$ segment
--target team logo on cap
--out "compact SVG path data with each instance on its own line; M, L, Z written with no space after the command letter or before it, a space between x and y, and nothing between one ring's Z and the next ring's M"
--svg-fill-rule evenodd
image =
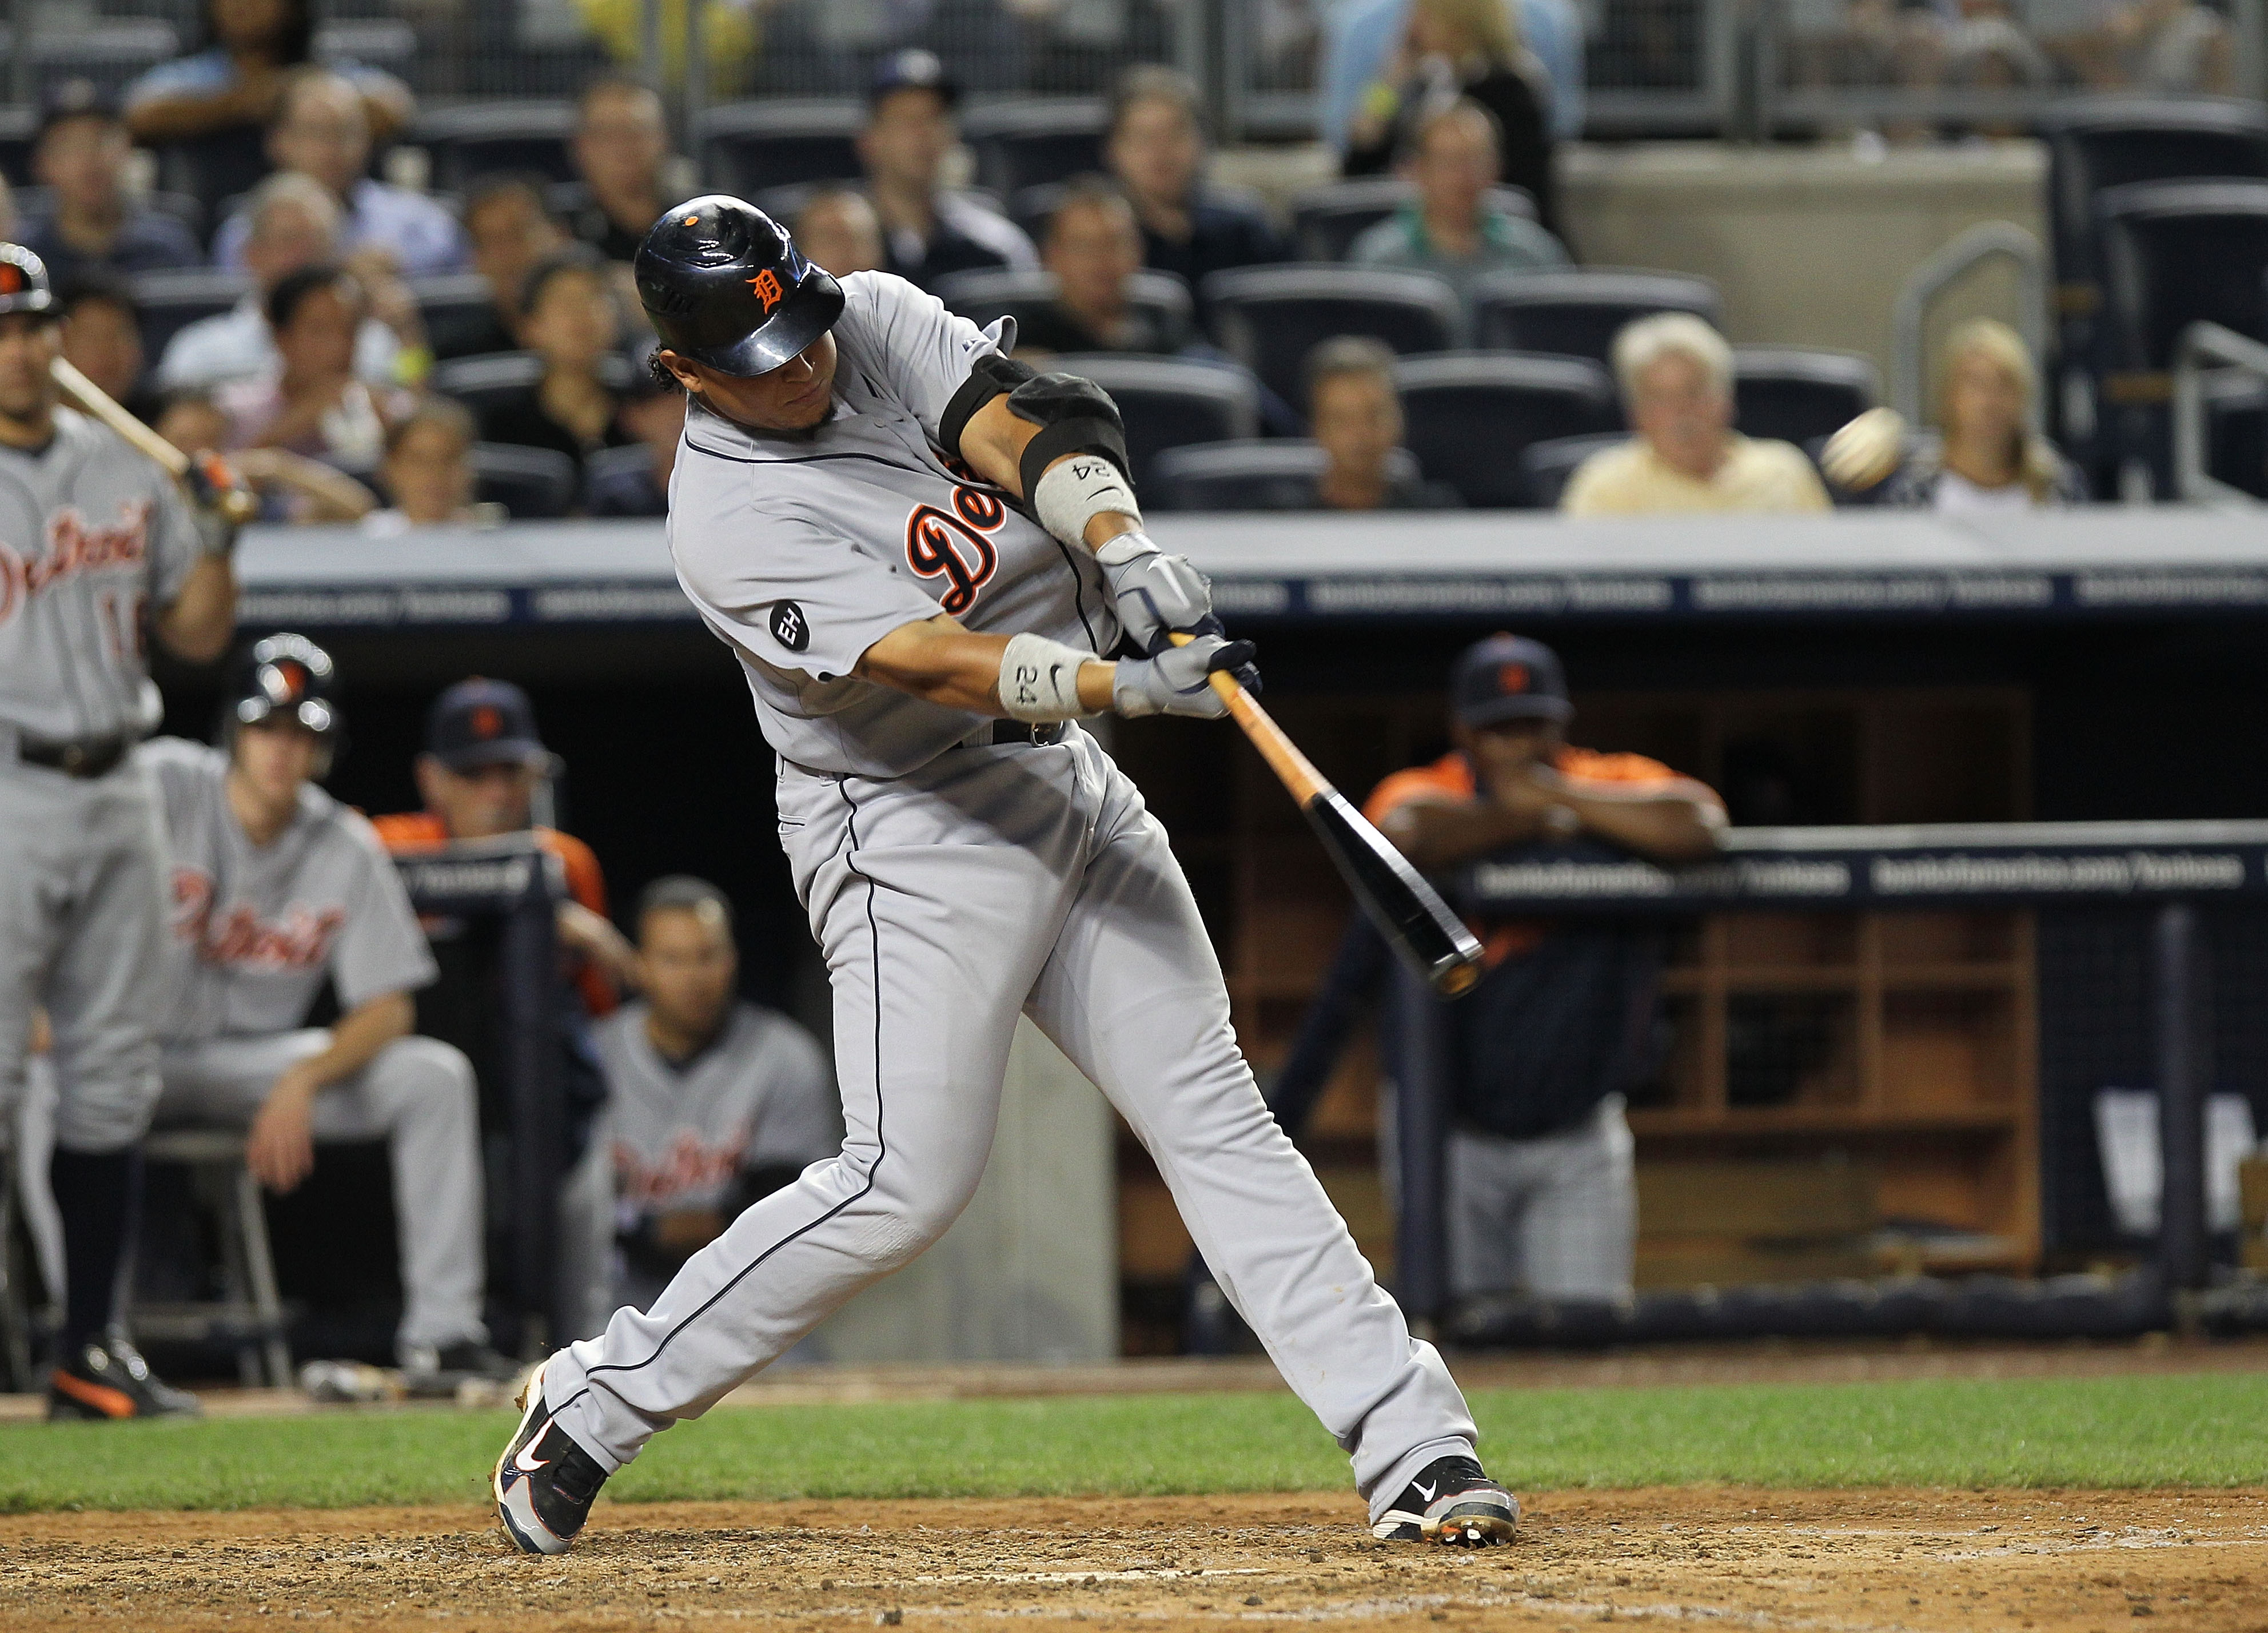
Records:
M0 260L0 295L9 295L21 292L27 285L23 268L11 261Z
M308 673L304 666L294 660L282 660L268 666L261 677L261 687L273 704L279 706L298 702L306 695L309 684Z
M501 735L504 722L501 713L494 705L483 704L475 708L471 716L471 728L476 737L484 739L492 739Z
M1512 662L1500 665L1497 672L1498 688L1501 693L1508 695L1522 694L1528 690L1531 683L1531 675L1528 666L1523 663Z
M784 298L784 293L775 272L770 268L746 280L762 304L764 314L768 317Z

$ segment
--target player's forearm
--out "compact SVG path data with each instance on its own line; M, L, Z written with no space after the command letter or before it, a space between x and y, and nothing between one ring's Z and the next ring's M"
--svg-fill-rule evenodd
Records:
M962 460L981 478L1021 498L1026 498L1020 474L1022 455L1042 428L1010 410L1005 396L995 399L971 416L960 439ZM1105 511L1094 516L1086 524L1083 534L1089 548L1097 548L1114 536L1139 528L1137 518L1121 511ZM1049 471L1079 455L1066 454L1049 464Z
M302 1063L299 1070L312 1088L322 1088L351 1077L364 1069L389 1043L409 1033L415 1023L415 1004L409 994L397 992L370 999L344 1014L331 1028L329 1044L323 1051Z
M1724 813L1712 800L1682 792L1630 798L1571 792L1562 796L1562 803L1575 814L1583 829L1653 861L1671 864L1698 861L1716 853L1725 825Z
M880 683L941 706L1006 718L998 689L1003 658L1009 637L968 632L950 618L942 616L895 629L866 651L855 672L859 678ZM1111 706L1116 665L1098 658L1081 665L1077 684L1080 703L1091 712L1101 712Z
M167 650L186 661L196 664L210 663L226 650L234 629L238 590L231 557L219 555L202 557L188 575L175 600L155 622L158 638Z
M1424 802L1404 805L1388 813L1380 822L1381 831L1421 871L1453 866L1500 849L1535 839L1543 829L1537 813L1484 801L1462 804Z

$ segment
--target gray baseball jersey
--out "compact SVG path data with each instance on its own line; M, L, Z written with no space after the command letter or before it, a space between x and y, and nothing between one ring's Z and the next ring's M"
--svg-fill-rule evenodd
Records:
M188 506L170 478L109 430L67 408L57 408L52 441L39 452L0 446L0 725L52 742L144 732L155 723L155 690L147 688L142 630L146 610L169 606L200 555L200 542Z
M671 483L669 536L681 582L706 623L740 656L767 740L785 761L811 769L892 776L914 768L988 724L985 719L851 677L865 651L894 629L946 613L978 632L1040 634L1082 650L1108 652L1119 634L1101 573L1086 550L1070 550L1027 518L1007 495L958 469L937 446L939 418L977 357L998 350L998 340L897 276L873 271L843 278L846 308L833 331L840 355L831 416L810 433L756 435L696 406L688 415Z
M734 1177L746 1167L802 1167L840 1149L842 1131L833 1078L815 1040L788 1017L745 1003L736 1004L718 1040L682 1068L668 1062L656 1050L646 1030L647 1004L640 1001L623 1006L593 1030L609 1093L602 1128L612 1150L616 1195L622 1211L640 1214L722 1205L731 1194Z
M154 779L172 849L166 1003L159 1034L170 1045L221 1036L281 1033L300 1026L327 974L343 1008L350 1010L374 997L423 987L438 972L395 869L369 821L312 784L301 790L298 815L272 842L254 848L226 803L225 751L178 739L158 739L141 746L136 755Z

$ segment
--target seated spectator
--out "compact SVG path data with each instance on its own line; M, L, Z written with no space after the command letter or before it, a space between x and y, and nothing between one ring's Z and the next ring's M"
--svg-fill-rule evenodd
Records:
M578 1266L583 1289L574 1335L593 1335L617 1307L645 1309L689 1255L716 1239L746 1207L792 1182L805 1167L840 1151L843 1135L835 1078L816 1041L790 1018L739 998L732 906L712 884L682 876L659 879L641 894L637 920L642 999L627 1004L594 1030L609 1096L586 1159L568 1188L564 1256Z
M391 1154L404 1306L395 1347L414 1387L453 1386L460 1378L506 1379L515 1368L490 1348L483 1321L483 1188L473 1070L459 1049L414 1033L414 993L438 975L401 880L367 820L313 786L327 772L340 730L328 656L303 636L278 634L253 647L215 746L161 738L135 751L151 783L170 844L172 933L155 1126L222 1127L244 1132L247 1168L270 1191L291 1193L312 1174L319 1142L386 1140ZM328 1026L309 1026L309 1011L328 984L341 1012Z
M1283 259L1284 243L1260 208L1245 199L1204 183L1207 153L1197 88L1186 75L1174 69L1145 64L1127 70L1115 92L1105 151L1108 166L1133 207L1142 232L1144 264L1180 276L1195 291L1211 272Z
M543 360L543 375L533 387L492 404L480 416L482 441L556 449L580 464L590 452L630 440L615 419L619 400L602 367L620 340L620 318L609 286L606 262L589 246L578 245L545 260L529 273L523 293L520 335L523 345Z
M158 384L165 390L211 387L222 382L270 373L279 364L263 304L279 283L293 272L336 261L340 209L327 190L306 176L289 173L270 177L255 189L245 210L251 227L244 246L244 262L256 286L230 312L190 322L172 338L158 364ZM355 340L355 373L372 384L393 383L407 352L423 348L422 332L402 333L415 324L414 302L408 319L396 318L400 329L373 316L364 318Z
M423 195L374 180L367 173L372 154L372 130L363 98L345 77L327 69L302 68L288 75L267 139L268 153L280 172L306 175L323 187L341 208L338 250L345 256L369 246L384 247L403 276L416 276L456 270L465 265L464 239L454 217L443 206ZM214 239L214 263L228 269L241 269L251 223L241 210L223 224Z
M871 83L866 123L856 139L871 199L884 232L885 268L927 289L949 273L997 266L1032 267L1038 258L1029 239L1020 228L986 207L943 186L943 167L958 142L954 114L960 93L934 53L909 49L886 56L878 66Z
M1648 1067L1661 953L1658 931L1622 922L1499 919L1474 924L1485 960L1480 983L1449 1011L1453 1127L1446 1152L1450 1285L1457 1298L1508 1291L1544 1298L1619 1302L1631 1295L1636 1219L1632 1139L1624 1114L1624 1092ZM1445 870L1485 856L1535 848L1680 864L1713 856L1726 820L1713 791L1645 757L1571 747L1564 734L1573 712L1558 658L1542 644L1501 633L1466 651L1451 680L1453 752L1430 765L1399 772L1381 782L1366 806L1372 821L1422 871Z
M1561 510L1572 516L1720 511L1797 512L1828 509L1829 500L1809 462L1800 450L1782 441L1749 439L1733 430L1732 351L1719 332L1690 313L1659 313L1628 324L1615 340L1612 360L1636 438L1592 455L1577 468L1562 495Z
M1490 190L1498 180L1498 136L1492 117L1476 101L1462 99L1440 106L1416 120L1403 170L1418 195L1393 216L1366 229L1351 246L1348 258L1357 264L1432 271L1453 283L1469 313L1475 283L1484 274L1565 266L1569 257L1557 239L1537 223L1509 214L1491 203Z
M55 280L56 307L61 315L63 356L106 393L146 423L155 408L145 384L145 359L134 302L123 280L100 271L83 271L70 278Z
M595 856L583 841L533 820L536 792L551 771L553 756L541 741L527 694L512 683L473 677L445 690L429 714L426 747L413 768L424 810L374 818L378 832L394 853L412 854L460 842L526 832L561 862L569 897L559 905L556 928L583 1009L593 1019L612 1011L623 987L636 983L636 953L608 918L604 879ZM452 995L456 1002L483 1003L476 988Z
M649 371L634 377L619 406L618 423L647 452L644 462L611 467L603 474L593 471L587 497L587 511L593 517L661 517L667 513L669 485L686 415L686 393L672 380L666 382Z
M419 527L469 526L475 520L471 506L476 481L471 453L476 437L473 417L463 406L443 397L427 397L388 429L379 480L393 504L364 518L364 533L388 537Z
M1880 504L1955 513L2051 508L2087 502L2085 478L2031 424L2038 382L2029 349L2013 329L1993 320L1976 320L1957 327L1949 338L1939 398L1939 434L1908 451L1907 428L1901 416L1888 408L1871 409L1836 433L1822 453L1822 466L1838 487L1859 491L1886 482Z
M1402 445L1403 419L1394 379L1394 355L1383 343L1369 337L1343 336L1322 342L1309 356L1307 365L1313 438L1324 450L1329 461L1315 486L1314 508L1350 511L1462 509L1461 498L1444 484L1396 478L1389 458Z
M22 224L21 243L40 255L58 283L91 271L126 274L197 267L205 260L194 233L179 217L138 204L125 183L131 143L114 104L88 80L66 80L46 101L32 161L33 175L50 197L42 212Z
M654 88L629 75L608 71L588 81L578 99L576 125L570 149L574 166L591 196L572 219L573 234L610 261L630 263L650 228L670 202L661 173L670 152L665 109Z
M151 145L257 130L272 121L291 71L311 63L314 16L310 0L204 0L205 48L152 69L129 85L124 99L127 124L136 143ZM374 138L382 140L407 123L415 107L409 88L393 76L359 63L335 63L330 68L350 79L362 98Z
M866 196L848 186L827 186L812 192L790 228L795 243L807 259L839 278L853 272L883 269L884 250L880 220Z
M239 449L228 454L228 464L261 501L261 520L304 526L361 520L376 510L376 501L361 482L323 462L278 448ZM158 435L185 453L195 455L227 449L231 430L230 419L206 393L186 391L171 394L152 423Z
M1406 32L1408 0L1352 0L1331 9L1322 25L1327 41L1319 75L1321 136L1343 157L1365 92L1376 80ZM1518 37L1533 54L1549 84L1549 130L1556 141L1575 141L1583 135L1587 113L1586 15L1573 0L1518 0L1514 14Z
M383 452L388 423L408 411L409 399L397 387L372 387L354 373L356 339L367 317L367 301L358 280L337 266L320 265L291 273L270 291L264 307L279 362L270 373L225 383L215 389L215 401L231 418L232 448L277 448L351 467L369 468Z
M2108 26L2109 43L2117 65L2115 84L2156 95L2228 94L2235 90L2235 39L2227 18L2213 7L2190 0L2134 0L2113 11Z
M1018 350L1050 353L1123 351L1168 354L1180 349L1186 337L1165 331L1155 313L1133 305L1127 296L1130 282L1140 269L1142 240L1134 211L1123 195L1101 177L1086 177L1070 183L1047 225L1042 263L1059 286L1052 305L1019 325Z
M1413 0L1403 45L1365 95L1353 121L1343 167L1348 177L1383 173L1408 148L1418 120L1434 105L1463 96L1479 103L1497 121L1500 178L1530 193L1543 226L1564 240L1558 213L1552 140L1547 129L1541 72L1521 45L1513 18L1502 0Z
M487 325L456 336L450 353L458 356L516 349L522 290L532 268L571 242L565 229L551 211L541 177L512 173L497 173L478 177L468 186L462 208L472 268L487 280L491 306Z

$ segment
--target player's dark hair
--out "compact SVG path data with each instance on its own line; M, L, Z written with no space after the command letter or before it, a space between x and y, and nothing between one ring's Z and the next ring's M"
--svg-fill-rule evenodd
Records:
M711 908L721 915L724 926L728 934L734 929L735 916L730 901L717 886L690 875L669 875L649 883L638 898L635 923L641 928L650 914L667 910L690 911L705 917Z
M279 335L288 327L307 299L322 290L337 289L350 302L362 298L361 286L352 275L335 264L325 263L305 268L285 276L269 293L262 309L272 331Z
M1064 184L1049 214L1042 233L1043 240L1050 238L1066 212L1075 208L1100 209L1123 215L1139 232L1139 218L1123 189L1108 177L1089 172L1074 177Z
M314 23L311 0L283 0L280 8L282 15L269 44L278 66L289 67L310 62ZM202 9L202 28L205 44L211 47L222 44L217 17L217 0L206 0Z
M569 273L582 272L604 282L608 262L597 250L587 245L575 243L540 260L526 276L520 292L519 307L523 318L534 316L545 289L554 279Z

